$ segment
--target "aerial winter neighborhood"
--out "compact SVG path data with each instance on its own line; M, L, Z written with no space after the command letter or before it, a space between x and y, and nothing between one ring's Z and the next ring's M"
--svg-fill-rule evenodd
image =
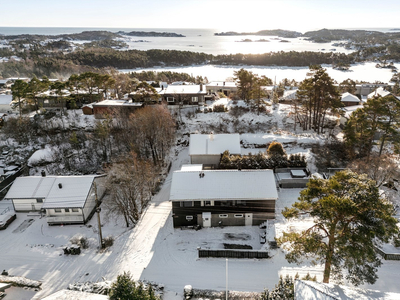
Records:
M303 82L275 84L243 69L235 73L235 80L195 84L190 82L135 81L133 89L118 93L117 88L87 87L83 84L88 77L98 78L94 72L72 77L58 89L46 79L8 79L2 81L4 94L0 95L1 122L0 191L0 229L2 252L0 259L0 295L16 295L14 299L116 299L122 280L134 281L154 299L270 299L278 293L285 299L400 299L397 275L400 257L399 231L398 154L400 98L384 84L334 84L322 67L315 67ZM31 99L26 95L19 96L17 86L29 86L33 80L43 87ZM251 87L242 75L253 77Z

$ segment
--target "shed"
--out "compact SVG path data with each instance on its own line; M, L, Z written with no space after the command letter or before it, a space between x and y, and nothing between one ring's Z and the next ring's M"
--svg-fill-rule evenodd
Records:
M189 152L191 164L202 164L206 167L214 167L218 165L220 161L221 156L224 151L228 150L232 154L241 155L240 140L240 134L190 134Z

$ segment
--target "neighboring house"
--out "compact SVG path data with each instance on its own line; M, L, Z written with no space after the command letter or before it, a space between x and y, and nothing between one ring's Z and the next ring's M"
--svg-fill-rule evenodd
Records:
M349 119L353 112L359 108L361 108L364 106L362 105L355 105L351 106L347 106L341 109L345 112L344 113L340 118L340 123L341 125L345 125L345 124Z
M9 80L7 79L0 79L0 89L4 89L10 86L9 84Z
M12 99L12 95L10 95L0 94L0 113L6 113L11 111L12 109L11 105Z
M298 99L297 92L298 88L290 90L285 90L282 96L282 97L279 98L279 102L282 103L292 103L293 101Z
M341 285L302 280L296 279L294 286L294 300L305 300L303 299L311 300L368 300L375 299L396 300L400 299L400 293L385 292L360 288L358 288Z
M190 160L191 164L202 164L206 167L213 167L218 166L221 156L225 150L229 150L230 154L234 154L241 155L240 140L240 134L191 134L190 137L189 148L189 152Z
M383 87L379 87L374 91L369 94L368 93L367 99L370 99L376 97L385 97L391 95L396 98L398 99L400 98L396 96L390 92L385 90Z
M187 171L181 170L173 173L170 195L170 199L172 202L173 227L194 226L210 227L221 226L249 226L258 225L269 219L275 219L275 203L278 197L273 170L263 170L207 170L201 171L191 170Z
M173 85L171 84L165 89L162 95L164 101L166 101L168 105L203 105L205 102L205 96L207 93L204 86L202 84L198 85Z
M99 119L106 118L107 114L111 116L116 113L122 113L128 115L132 113L139 108L143 107L143 103L124 100L106 100L96 103L92 103L93 111L94 114L96 119Z
M347 92L345 93L343 93L341 97L341 103L345 106L353 106L362 104L361 100L358 97Z
M217 81L215 82L211 82L207 84L206 85L206 90L208 93L209 94L214 93L218 93L218 92L222 93L226 96L227 96L232 93L236 93L238 89L237 84L234 82L221 81Z
M356 90L354 93L354 94L363 96L367 96L368 95L378 88L382 88L388 85L386 84L381 84L369 83L365 83L363 84L356 84Z
M96 191L98 199L101 199L105 191L105 175L100 176L96 175L88 175L84 176L39 176L17 177L4 199L11 199L16 212L45 211L48 224L61 224L86 223L90 218L94 212L96 204Z

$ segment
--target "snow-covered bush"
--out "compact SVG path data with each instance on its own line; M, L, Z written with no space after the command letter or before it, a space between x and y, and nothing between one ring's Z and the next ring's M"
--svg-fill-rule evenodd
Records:
M79 246L83 249L85 249L89 248L89 242L87 238L83 236L79 235L74 235L70 240L71 243Z

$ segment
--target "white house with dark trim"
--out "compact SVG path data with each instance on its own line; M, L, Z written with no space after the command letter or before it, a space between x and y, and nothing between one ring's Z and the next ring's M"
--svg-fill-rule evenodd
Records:
M217 166L224 151L228 150L230 154L234 154L241 155L240 140L240 134L191 134L190 137L189 148L189 152L190 160L191 164L202 164L206 167Z
M18 177L15 181L4 198L12 200L15 212L45 211L48 224L65 224L86 223L92 215L96 206L96 192L99 200L104 195L105 189L105 175L87 175L83 176L38 176Z
M170 194L170 201L172 201L172 207L173 227L179 227L192 226L213 227L221 225L226 226L249 226L262 224L266 220L275 218L275 203L278 197L273 170L207 170L184 168L182 170L173 172Z

